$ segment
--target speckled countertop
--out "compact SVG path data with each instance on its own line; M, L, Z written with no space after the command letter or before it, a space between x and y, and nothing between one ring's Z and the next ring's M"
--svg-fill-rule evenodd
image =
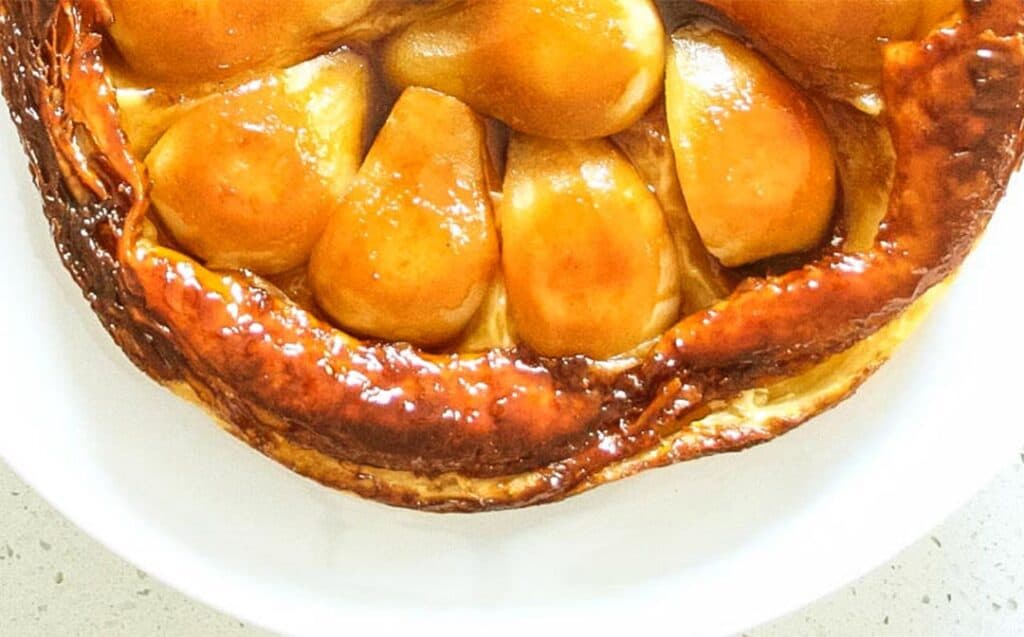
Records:
M892 561L849 586L792 615L744 633L744 637L789 637L798 636L853 637L891 635L898 637L1010 637L1024 634L1024 491L1024 453L1018 462L1007 468L966 507ZM153 635L206 636L260 636L269 634L195 603L116 557L75 528L0 463L0 635L6 637L67 636L142 637Z

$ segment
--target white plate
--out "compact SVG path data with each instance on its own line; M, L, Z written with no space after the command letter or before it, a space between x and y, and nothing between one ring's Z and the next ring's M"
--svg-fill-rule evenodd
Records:
M203 602L278 632L300 635L340 634L362 629L385 633L430 622L456 633L563 629L638 634L670 621L688 635L723 635L764 621L811 601L870 569L921 535L969 497L1024 443L1020 406L1019 268L1024 227L1020 182L947 300L922 330L855 398L778 441L741 454L712 458L642 475L554 506L478 516L441 516L391 509L327 490L288 472L220 431L202 413L155 385L132 367L107 337L58 260L11 125L4 115L0 138L0 189L5 217L0 242L5 308L0 314L7 373L1 389L0 454L18 473L73 522L136 565Z

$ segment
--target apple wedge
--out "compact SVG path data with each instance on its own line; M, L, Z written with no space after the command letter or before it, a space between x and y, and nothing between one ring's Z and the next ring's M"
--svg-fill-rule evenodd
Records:
M691 25L673 35L666 80L666 110L679 178L692 219L709 251L728 267L740 266L769 257L811 250L822 241L831 221L836 197L836 165L832 145L821 117L813 104L776 69L742 42L718 30Z
M513 327L519 339L541 354L555 356L584 354L598 359L625 353L659 334L678 318L680 299L679 271L672 239L658 201L627 159L606 140L566 141L550 140L515 134L510 143L504 198L500 215L503 246L503 266Z
M490 170L484 122L465 103L427 88L409 88L400 96L340 206L335 210L310 262L310 281L319 304L340 325L359 334L427 346L443 344L459 335L482 303L500 260L488 182Z
M364 58L343 51L250 82L224 94L213 96L194 106L165 132L145 159L152 184L151 197L157 216L179 244L213 268L245 268L268 276L304 265L360 162L369 107L370 71Z
M664 31L657 11L650 0L478 0L462 3L431 18L417 21L389 41L384 50L384 68L390 80L398 86L426 86L453 95L485 114L506 122L513 129L549 138L589 138L607 136L627 127L643 115L661 91L664 62Z

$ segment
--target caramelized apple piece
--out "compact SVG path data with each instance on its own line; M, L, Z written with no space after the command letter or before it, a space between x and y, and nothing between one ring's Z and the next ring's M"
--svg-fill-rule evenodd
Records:
M466 326L482 302L498 262L498 245L487 181L488 165L484 123L471 109L454 98L427 89L411 88L403 92L378 136L341 206L334 213L309 265L313 291L323 309L345 327L363 335L433 346L452 340Z
M325 225L330 211L337 206L348 183L357 170L362 150L369 99L369 71L364 59L348 52L313 60L286 71L250 82L231 92L203 101L171 126L151 151L146 162L153 184L151 199L161 220L180 245L215 268L247 268L261 274L281 273L306 262Z
M659 201L675 244L680 273L682 311L687 314L708 308L728 295L732 287L730 280L717 260L708 252L692 220L680 186L663 103L659 103L638 122L613 138L614 143L623 151Z
M738 266L772 256L807 251L819 243L828 229L836 197L836 169L832 146L816 108L768 62L737 40L719 31L690 26L674 34L666 84L667 113L679 178L694 222L709 251L727 266Z
M141 89L129 87L118 87L116 91L120 122L134 153L138 156L145 157L166 130L195 104L196 100L183 96L171 94L153 89Z
M482 352L497 348L509 348L515 346L515 338L509 321L507 292L503 278L499 272L489 289L478 311L464 331L453 349L459 352Z
M888 212L895 175L895 150L885 119L869 115L840 101L821 99L817 103L836 150L838 179L842 185L836 227L839 232L835 238L841 240L842 250L849 252L867 252L874 246L882 221Z
M376 0L291 0L285 7L281 3L261 0L110 0L114 21L110 31L114 42L130 68L140 75L161 82L187 82L222 79L265 63L291 64L324 48L316 36L348 27L366 15Z
M588 138L608 135L624 129L644 114L661 89L664 63L664 33L657 11L649 0L476 0L412 25L389 43L384 52L384 66L391 80L401 86L428 86L458 97L478 110L501 120L514 129L550 138Z
M705 0L755 35L805 64L816 68L842 72L853 80L877 85L882 63L882 47L886 42L920 38L963 5L961 0L770 0Z
M661 333L677 319L679 304L679 274L673 245L659 203L630 163L606 140L564 142L514 135L511 140L501 216L504 270L513 325L519 338L539 353L551 356L583 354L600 359L624 353Z

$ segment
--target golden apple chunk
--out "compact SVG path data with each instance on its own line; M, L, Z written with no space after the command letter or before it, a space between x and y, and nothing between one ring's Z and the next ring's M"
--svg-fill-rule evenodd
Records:
M284 3L261 0L110 0L114 21L110 31L113 41L128 65L136 74L161 82L191 82L222 79L266 63L292 64L323 49L325 44L318 41L318 36L350 26L366 15L377 0L294 0Z
M924 35L938 23L962 6L962 0L770 0L707 0L708 4L718 8L746 29L805 64L815 68L843 72L853 81L878 84L882 63L882 47L888 42L918 38Z
M380 132L341 206L334 213L310 263L310 278L317 301L339 324L362 335L435 346L452 340L463 330L483 301L498 263L498 245L487 179L490 170L484 123L471 109L458 100L427 89L413 88L404 91Z
M600 359L629 351L660 333L678 318L680 282L674 246L659 203L630 163L607 140L555 141L514 134L510 144L504 197L500 215L503 246L503 265L513 326L520 340L541 354L553 356L583 354Z
M757 53L723 32L694 26L680 30L673 37L666 82L666 108L679 178L693 220L708 250L727 266L739 266L772 256L807 251L821 242L829 226L836 197L836 166L832 147L819 112L790 82Z
M681 309L686 315L705 309L724 299L731 292L732 284L723 267L707 250L693 222L681 189L663 103L659 104L634 125L612 138L617 147L622 150L659 201L675 245L679 266L681 290Z
M198 100L184 96L169 94L153 89L143 89L119 86L116 90L120 124L136 156L145 157L164 133L191 108L197 104Z
M389 78L399 86L426 86L456 96L479 111L503 121L516 130L552 138L589 138L609 135L623 129L641 117L661 90L664 64L664 33L656 8L647 0L479 0L457 5L455 9L416 22L389 42L384 51L384 65Z
M247 268L261 274L276 274L305 264L328 219L359 165L365 131L370 91L368 66L362 58L349 52L320 58L246 84L230 92L206 99L173 124L155 145L145 161L153 184L151 198L158 216L179 244L214 268Z

